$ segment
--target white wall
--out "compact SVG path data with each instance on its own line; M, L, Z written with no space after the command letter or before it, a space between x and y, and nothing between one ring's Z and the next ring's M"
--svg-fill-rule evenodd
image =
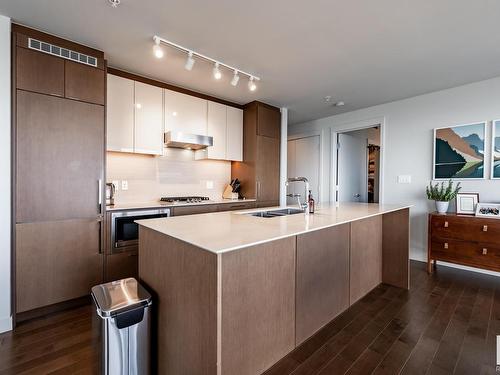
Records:
M500 119L500 77L463 86L338 115L300 124L290 125L289 136L296 134L322 134L324 144L328 145L324 150L324 159L332 161L329 155L331 148L329 134L333 131L353 129L363 124L382 122L383 166L383 203L410 203L416 206L411 209L411 258L419 260L426 260L427 250L427 213L433 209L432 204L426 200L424 189L432 177L433 129L437 127L496 119ZM479 192L481 202L500 202L500 180L462 181L463 192ZM397 176L403 174L410 174L413 182L409 185L397 184ZM325 174L324 185L331 189L330 179ZM484 163L489 167L489 156ZM485 151L489 154L489 143ZM490 130L488 126L488 140Z
M10 60L10 43L11 39L10 28L10 19L0 15L0 332L6 331L12 329L11 308L11 247L10 243L11 233L11 126L11 116L10 111L11 107Z

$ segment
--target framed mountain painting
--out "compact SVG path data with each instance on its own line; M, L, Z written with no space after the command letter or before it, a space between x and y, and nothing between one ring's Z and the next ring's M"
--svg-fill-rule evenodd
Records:
M484 158L486 122L479 122L470 124L434 129L434 154L433 179L485 179L484 166Z
M491 159L492 163L491 178L496 179L500 179L500 120L494 120L492 126L493 126L492 131L492 150Z

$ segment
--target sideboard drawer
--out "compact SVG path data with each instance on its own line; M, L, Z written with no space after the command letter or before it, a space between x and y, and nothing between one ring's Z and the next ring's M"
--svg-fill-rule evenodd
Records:
M431 242L431 257L434 259L447 261L492 269L500 269L500 245L494 245L486 243L468 242L435 238Z
M473 241L489 243L499 243L500 239L500 220L492 219L486 219L471 217L443 215L444 216L433 215L430 223L432 238L457 239L467 241Z

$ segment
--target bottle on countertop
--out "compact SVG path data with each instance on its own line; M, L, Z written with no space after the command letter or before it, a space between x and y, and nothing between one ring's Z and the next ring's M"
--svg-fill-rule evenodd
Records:
M310 189L309 191L308 201L309 203L309 213L314 213L315 207L315 201L312 195L312 191Z

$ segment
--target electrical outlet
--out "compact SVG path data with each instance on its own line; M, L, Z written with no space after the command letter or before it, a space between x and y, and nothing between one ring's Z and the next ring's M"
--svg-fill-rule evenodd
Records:
M214 187L214 182L211 180L207 180L206 183L206 189L213 189Z
M121 189L125 191L126 190L128 190L128 181L126 180L122 180L121 185Z
M401 184L411 184L411 175L399 175L398 178L398 183Z
M113 180L112 183L115 187L116 190L119 190L120 187L119 180Z

